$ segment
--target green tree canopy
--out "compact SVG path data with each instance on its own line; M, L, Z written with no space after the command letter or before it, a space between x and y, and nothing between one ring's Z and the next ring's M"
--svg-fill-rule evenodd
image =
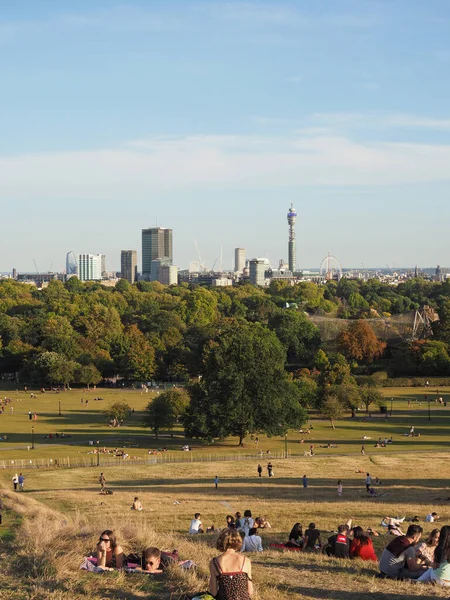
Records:
M124 401L117 401L110 405L103 413L108 420L116 419L119 423L126 420L132 411L131 407Z
M152 429L157 439L160 429L172 429L177 423L181 422L185 414L189 404L189 397L185 390L175 389L164 392L149 402L145 410L144 417L144 425Z
M192 388L191 402L185 418L185 428L188 436L206 439L223 438L231 435L238 436L240 445L247 434L260 431L270 435L283 434L290 427L299 427L306 421L307 415L301 404L301 393L284 371L285 353L281 344L274 333L269 331L258 323L253 324L249 323L236 327L236 323L227 323L221 330L219 336L205 347L201 382Z

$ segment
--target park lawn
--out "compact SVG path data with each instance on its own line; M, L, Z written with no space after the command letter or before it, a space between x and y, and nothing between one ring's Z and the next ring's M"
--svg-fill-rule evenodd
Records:
M194 537L186 533L194 512L199 511L204 524L223 527L226 514L252 509L253 516L264 515L271 523L273 528L262 533L265 549L271 541L285 541L293 524L299 520L305 526L313 520L326 538L341 523L352 517L357 524L372 527L383 533L379 522L385 515L418 516L427 533L434 525L423 523L425 515L433 509L441 515L441 524L450 523L450 503L436 498L446 498L450 466L448 453L366 456L321 457L274 460L275 478L256 478L256 462L135 466L125 465L104 469L108 488L114 492L110 497L99 495L98 469L43 470L26 472L26 491L18 494L11 491L9 481L5 480L2 492L9 504L21 513L24 523L18 539L18 554L22 553L24 544L30 556L44 552L54 571L51 591L46 571L51 567L46 562L34 583L34 599L62 600L65 592L72 600L116 598L168 600L180 598L184 594L206 589L208 562L217 552L213 549L217 533ZM302 598L320 600L356 600L369 598L379 600L447 598L445 589L377 579L377 565L354 561L341 561L320 555L303 553L284 553L266 549L262 555L251 555L257 600L280 600L288 598ZM126 552L139 552L148 545L155 545L166 550L178 549L182 559L191 558L199 565L195 572L172 571L162 581L118 574L102 576L80 572L77 568L85 554L93 549L100 532L108 527L116 530ZM366 470L384 482L378 489L383 496L371 499L365 493L364 479ZM134 495L139 495L145 509L141 514L129 510ZM373 539L378 556L390 538L384 535ZM337 497L337 478L343 479L344 496ZM303 489L300 479L304 473L309 476L309 488ZM216 474L220 477L219 490L214 490L213 479ZM17 579L28 586L26 570ZM31 541L38 536L39 543Z
M382 388L390 411L392 397L393 416L386 420L376 407L371 407L372 419L367 420L365 411L358 412L355 420L348 417L336 422L336 430L332 429L330 423L321 419L314 411L310 412L311 435L306 435L293 431L289 432L286 440L277 436L270 438L260 434L258 449L250 436L245 441L244 448L238 448L236 437L208 445L196 440L186 440L180 428L174 430L172 439L168 432L163 432L158 441L142 424L143 411L155 393L146 394L138 390L112 390L99 388L85 393L79 389L58 393L37 394L37 399L31 399L29 394L21 391L3 391L0 395L14 400L0 416L0 436L7 435L7 440L0 441L0 461L11 461L21 459L84 457L88 460L92 449L88 444L90 440L99 443L99 447L111 448L139 444L128 452L134 456L145 458L149 449L168 446L170 456L180 457L182 444L187 443L194 447L194 455L232 454L237 455L269 451L274 454L284 452L286 442L290 455L300 455L309 449L309 444L314 444L316 454L333 456L339 454L360 453L362 443L366 443L366 450L377 454L404 451L447 449L450 443L447 433L450 422L450 408L435 404L436 391L423 388ZM122 428L110 428L101 412L113 402L124 400L135 410ZM378 438L394 437L394 444L385 448L372 448ZM57 432L72 436L64 440L60 438L44 439L46 435ZM404 435L412 424L420 437L409 438ZM450 398L450 388L443 388L438 392L445 400ZM426 393L431 399L431 421L428 420L428 403L423 399ZM32 452L26 449L32 442L31 432L33 426L35 448ZM38 421L28 419L28 410L38 414ZM89 400L88 405L80 402L81 397ZM329 443L338 448L321 448ZM369 436L373 440L362 441L364 435ZM93 401L94 397L102 397L102 401ZM412 400L412 406L408 409L408 398ZM303 437L304 444L299 443Z

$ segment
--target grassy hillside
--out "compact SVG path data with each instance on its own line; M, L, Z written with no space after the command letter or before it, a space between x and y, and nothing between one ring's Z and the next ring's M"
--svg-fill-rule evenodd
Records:
M424 516L433 508L442 515L442 524L450 522L450 509L447 502L436 498L446 498L450 468L447 453L414 456L332 457L326 461L319 458L275 461L275 478L258 480L255 476L256 463L233 463L169 465L104 469L108 486L114 493L110 496L99 496L98 470L93 468L53 471L30 471L27 476L25 493L13 493L7 478L2 493L8 506L21 516L22 524L16 535L14 550L5 561L4 585L10 585L13 576L24 595L0 595L5 598L62 599L142 599L175 600L190 592L206 589L208 560L215 555L214 545L216 533L193 538L186 534L193 512L200 511L205 525L223 526L226 514L251 509L254 516L265 515L273 528L262 533L266 549L271 541L285 541L293 523L299 521L306 525L313 519L326 537L341 523L352 517L356 523L383 531L379 524L384 515L419 515L427 533L433 526L423 523ZM420 599L449 596L443 589L376 579L377 565L355 561L341 561L314 554L290 554L269 550L252 558L258 600L280 600L288 598L355 600L369 597L376 600ZM119 573L99 575L78 571L83 556L94 549L99 533L106 528L115 529L126 551L140 552L147 545L156 545L166 550L177 548L182 558L191 558L199 565L195 572L176 569L163 576L129 576ZM363 480L366 469L383 481L380 498L367 499ZM134 495L138 495L145 508L141 514L129 510ZM390 538L383 535L374 540L378 555ZM338 498L336 488L338 477L344 481L344 495ZM302 488L300 479L305 472L311 483L306 490ZM213 478L217 473L221 480L218 491L214 489Z

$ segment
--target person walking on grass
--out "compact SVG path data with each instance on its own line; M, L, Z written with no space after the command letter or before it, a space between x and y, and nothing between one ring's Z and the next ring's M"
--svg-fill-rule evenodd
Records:
M308 486L308 478L306 474L304 474L302 479L303 487L303 488L307 488Z
M102 472L99 477L99 482L101 486L101 492L104 492L106 483L106 480L104 476L103 472Z
M258 474L258 475L261 479L262 475L262 469L263 471L261 464L258 464L257 470Z
M365 453L365 444L363 444L361 448L361 454L364 455Z
M219 477L216 475L214 479L215 488L217 491L219 482Z
M369 472L368 474L367 472L365 482L367 492L369 492L369 490L372 484L372 479Z
M20 473L18 479L19 487L20 491L24 491L24 484L25 478L22 473Z
M343 486L341 480L338 480L337 489L338 496L342 496L343 488Z
M19 477L17 473L13 476L12 480L14 488L14 491L17 491L19 482Z

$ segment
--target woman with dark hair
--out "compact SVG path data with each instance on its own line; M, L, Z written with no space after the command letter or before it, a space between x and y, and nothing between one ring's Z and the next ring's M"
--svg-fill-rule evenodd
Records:
M216 547L222 554L210 561L210 593L218 600L249 600L253 594L253 587L251 571L251 561L240 553L242 542L241 536L237 530L228 528L222 531L217 540Z
M227 515L226 518L226 527L229 528L235 529L236 528L236 524L235 519L232 515Z
M440 530L437 528L432 530L425 541L420 543L417 548L417 554L428 566L432 566L435 560L435 551L437 547L439 540L440 534Z
M439 536L439 541L435 549L434 556L434 568L428 569L417 581L434 583L446 587L450 587L450 526L443 526L440 531Z
M105 568L122 568L124 560L124 555L122 547L117 543L115 533L111 530L104 530L102 533L97 544L97 566Z
M303 531L302 524L298 522L294 524L294 525L289 535L289 539L286 545L288 547L294 547L303 548L304 544Z
M349 555L350 553L350 558L359 558L363 560L367 560L378 561L377 557L375 553L372 541L369 536L365 534L363 529L359 526L353 527L353 540L351 541Z

